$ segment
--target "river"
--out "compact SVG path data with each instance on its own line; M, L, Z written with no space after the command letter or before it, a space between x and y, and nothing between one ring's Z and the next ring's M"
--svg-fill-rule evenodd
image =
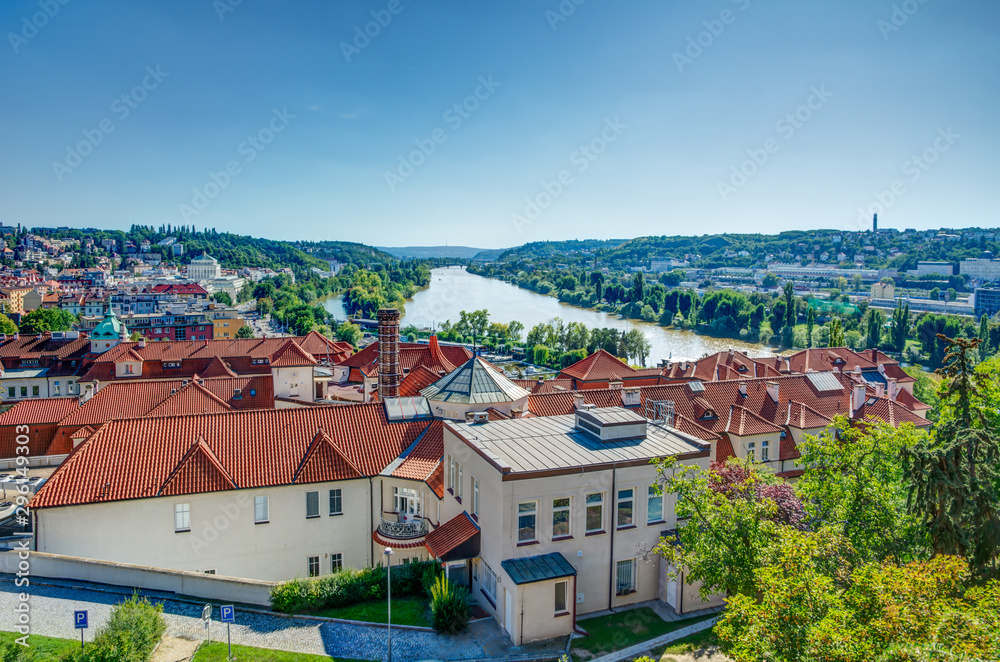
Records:
M525 327L525 333L536 324L548 322L557 316L565 322L581 322L591 328L608 327L619 329L640 328L651 344L652 350L647 361L653 366L664 358L697 359L705 355L732 348L745 352L752 357L770 356L774 354L769 347L728 339L711 338L689 331L667 329L655 324L623 319L607 313L565 304L552 297L539 294L502 281L468 273L464 268L433 268L430 286L417 293L407 302L401 324L405 327L411 324L421 328L437 328L445 321L458 322L460 310L470 311L484 308L489 311L491 321L507 322L518 319ZM347 317L341 297L331 297L323 302L324 306L340 320Z

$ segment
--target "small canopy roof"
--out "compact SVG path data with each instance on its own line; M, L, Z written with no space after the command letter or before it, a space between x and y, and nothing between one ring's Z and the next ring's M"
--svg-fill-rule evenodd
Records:
M576 570L565 558L561 553L555 552L548 554L504 560L500 564L514 583L518 585L538 582L576 575Z
M505 376L479 357L473 357L459 368L443 377L433 384L420 391L429 401L465 404L490 404L512 402L525 398L530 395L529 391L515 384Z

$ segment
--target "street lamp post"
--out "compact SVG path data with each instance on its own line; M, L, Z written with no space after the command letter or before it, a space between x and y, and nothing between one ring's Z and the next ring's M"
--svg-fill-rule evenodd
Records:
M386 560L387 576L387 622L388 644L388 662L392 662L391 622L391 557L393 550L387 547L384 552Z

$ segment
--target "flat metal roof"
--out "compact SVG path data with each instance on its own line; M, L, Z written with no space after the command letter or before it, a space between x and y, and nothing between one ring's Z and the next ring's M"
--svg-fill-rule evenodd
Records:
M602 441L575 427L575 415L500 420L483 423L445 423L457 434L501 468L512 473L523 473L574 468L626 462L647 461L658 458L708 450L708 443L660 423L647 421L645 438L610 441Z

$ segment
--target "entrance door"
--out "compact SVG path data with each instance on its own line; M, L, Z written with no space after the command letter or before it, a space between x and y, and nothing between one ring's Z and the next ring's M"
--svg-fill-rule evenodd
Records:
M505 621L504 625L506 630L513 640L514 607L512 595L506 587L504 590L505 616Z

